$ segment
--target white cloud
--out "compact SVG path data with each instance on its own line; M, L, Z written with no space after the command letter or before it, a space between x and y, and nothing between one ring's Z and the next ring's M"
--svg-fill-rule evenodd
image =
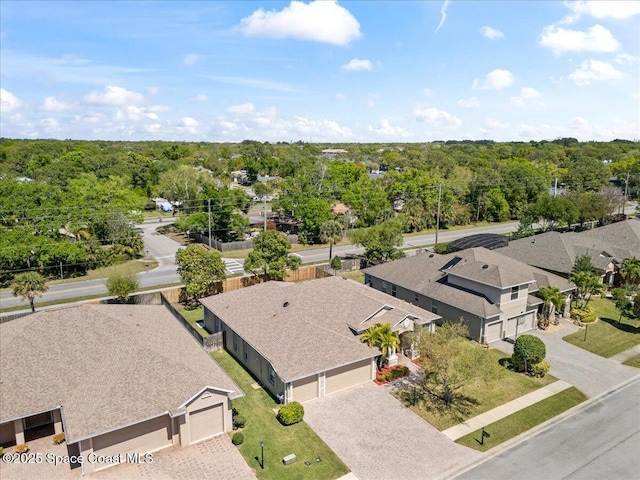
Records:
M116 120L120 121L127 120L133 122L140 122L148 120L158 121L160 120L156 112L149 112L144 108L133 105L128 105L123 108L118 110L116 114Z
M476 90L487 90L491 89L500 90L513 84L515 78L510 71L501 69L496 69L486 75L483 82L476 78L473 83L472 88Z
M433 92L431 89L427 88L426 87L423 91L424 95L427 96L431 96Z
M439 30L444 24L446 20L447 16L447 10L451 0L445 0L445 1L441 7L440 11L441 17L440 21L434 33L434 34L438 32Z
M311 120L304 117L296 116L293 126L295 132L304 137L309 137L316 138L316 141L321 141L331 139L349 139L353 137L353 133L348 127L344 127L338 124L337 122L326 119L319 121Z
M182 63L187 66L192 66L194 65L202 59L201 55L195 53L191 53L186 55L183 57Z
M578 85L589 85L590 81L615 80L623 79L623 74L612 65L609 63L593 59L589 59L582 62L579 68L569 75L569 78L573 80Z
M192 101L197 102L205 102L209 101L209 99L207 95L205 94L198 94L191 98Z
M171 111L171 107L164 105L152 105L146 108L146 110L150 112L161 113Z
M247 103L246 103L234 106L231 106L227 108L227 112L242 115L250 114L255 112L255 108L253 104L249 102Z
M0 111L4 113L13 111L19 109L22 105L22 100L21 100L10 92L4 89L5 88L0 88Z
M632 98L635 100L640 100L640 91L632 94Z
M148 87L147 90L148 95L153 96L157 95L160 93L160 89L157 87Z
M640 57L624 53L620 53L622 54L617 54L615 58L616 63L621 64L625 64L632 65L636 63L640 63Z
M504 35L501 31L488 26L483 26L480 30L483 36L492 40L499 38L503 38L505 36Z
M348 63L341 66L340 69L346 71L372 71L372 64L370 60L364 59L360 59L354 58Z
M435 127L446 128L451 128L455 129L460 127L462 125L462 121L457 117L444 110L439 110L434 108L419 109L415 108L414 113L416 120L423 121L426 123Z
M392 126L388 120L383 118L380 122L380 128L375 128L371 125L367 126L369 131L383 136L390 137L407 137L411 135L403 128L399 126Z
M40 110L45 111L64 111L69 110L73 108L73 104L67 103L63 101L58 100L54 97L48 96L50 97L46 97L44 103L40 106Z
M543 95L532 87L522 87L521 90L520 96L510 96L510 104L517 107L524 107L528 100L534 100L539 98Z
M464 108L476 108L480 106L480 102L478 100L475 96L473 96L468 99L459 99L456 104Z
M120 105L135 104L144 102L144 96L139 93L127 90L125 88L117 86L106 86L103 92L92 91L84 97L85 102L91 104L114 105Z
M251 36L277 38L292 38L300 40L307 40L338 45L348 45L353 40L361 37L360 25L353 15L345 8L341 6L334 0L322 1L318 0L307 4L299 1L292 1L290 5L279 11L274 10L267 12L262 9L256 10L249 16L242 19L238 28L244 35Z
M199 131L200 123L195 119L191 117L182 117L177 124L177 130L193 135L197 134Z
M560 55L567 52L614 52L620 48L620 44L607 28L597 24L585 31L571 30L551 25L544 28L541 35L540 40L541 45L552 50L555 54Z
M616 0L607 0L605 1L579 1L565 2L565 6L570 9L573 13L564 21L569 22L575 21L583 15L587 15L599 19L610 18L620 20L632 17L636 15L640 14L640 2L626 0L622 1Z
M485 124L488 128L493 129L501 129L508 128L510 124L491 118L485 118Z
M335 96L336 99L341 101L346 99L348 97L345 94L341 93L336 93Z

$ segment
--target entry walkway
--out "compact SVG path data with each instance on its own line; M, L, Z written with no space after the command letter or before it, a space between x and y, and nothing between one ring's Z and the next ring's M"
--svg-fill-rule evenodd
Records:
M608 358L611 360L622 363L636 356L640 355L640 344L639 344L615 355Z
M460 424L441 432L452 440L456 440L489 424L506 417L516 412L550 397L572 386L568 383L561 380L555 382L500 406L486 412L470 419Z

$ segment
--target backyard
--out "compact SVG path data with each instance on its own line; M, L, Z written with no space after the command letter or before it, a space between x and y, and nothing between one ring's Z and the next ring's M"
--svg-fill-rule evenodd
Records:
M567 342L601 356L607 358L640 344L640 319L629 319L623 316L619 325L620 312L616 309L613 301L605 298L593 298L589 304L595 309L598 320L593 323L589 324L585 342L585 333L584 329L562 338Z
M328 480L340 477L349 472L348 468L304 421L287 427L281 425L276 418L274 410L279 406L274 399L261 387L254 388L256 381L231 355L224 351L217 351L211 355L231 377L246 395L233 401L233 407L237 409L238 413L246 418L246 427L241 430L244 436L244 442L238 447L249 466L256 469L256 474L259 479L309 479ZM294 453L298 461L286 466L282 462L282 457ZM260 441L264 442L264 469L260 468L261 458Z
M411 387L395 391L394 395L402 401L417 414L439 430L444 430L526 394L556 381L556 378L548 374L541 378L535 378L503 368L501 377L487 383L481 380L471 382L463 387L458 393L464 400L459 405L444 409L439 401L432 400L428 397L419 400L413 405L413 392ZM484 352L496 363L504 364L506 358L505 353L495 349L489 349Z
M202 337L206 337L209 336L209 332L208 332L198 323L204 319L204 310L202 305L201 305L194 309L187 309L180 305L176 308L184 318L199 332Z

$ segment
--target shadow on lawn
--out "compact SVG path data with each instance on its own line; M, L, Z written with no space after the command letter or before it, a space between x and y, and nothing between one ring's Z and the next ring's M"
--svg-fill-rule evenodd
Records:
M639 328L635 326L625 322L624 316L620 324L617 319L605 318L600 318L600 320L604 322L609 324L619 330L629 333L637 334L640 333Z

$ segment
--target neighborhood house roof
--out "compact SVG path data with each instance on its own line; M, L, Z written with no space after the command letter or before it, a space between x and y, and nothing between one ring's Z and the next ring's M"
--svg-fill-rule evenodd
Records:
M356 282L338 277L329 277L300 283L276 282L272 281L227 293L200 299L203 306L215 314L270 362L282 380L287 382L379 355L379 351L361 343L352 330L378 313L374 322L397 324L407 316L416 317L415 323L427 323L441 317Z
M45 311L0 324L0 369L2 376L0 391L0 423L61 407L67 441L71 443L169 412L174 414L188 400L206 387L232 392L231 399L241 396L242 392L211 357L202 348L163 306L117 305L84 305Z

